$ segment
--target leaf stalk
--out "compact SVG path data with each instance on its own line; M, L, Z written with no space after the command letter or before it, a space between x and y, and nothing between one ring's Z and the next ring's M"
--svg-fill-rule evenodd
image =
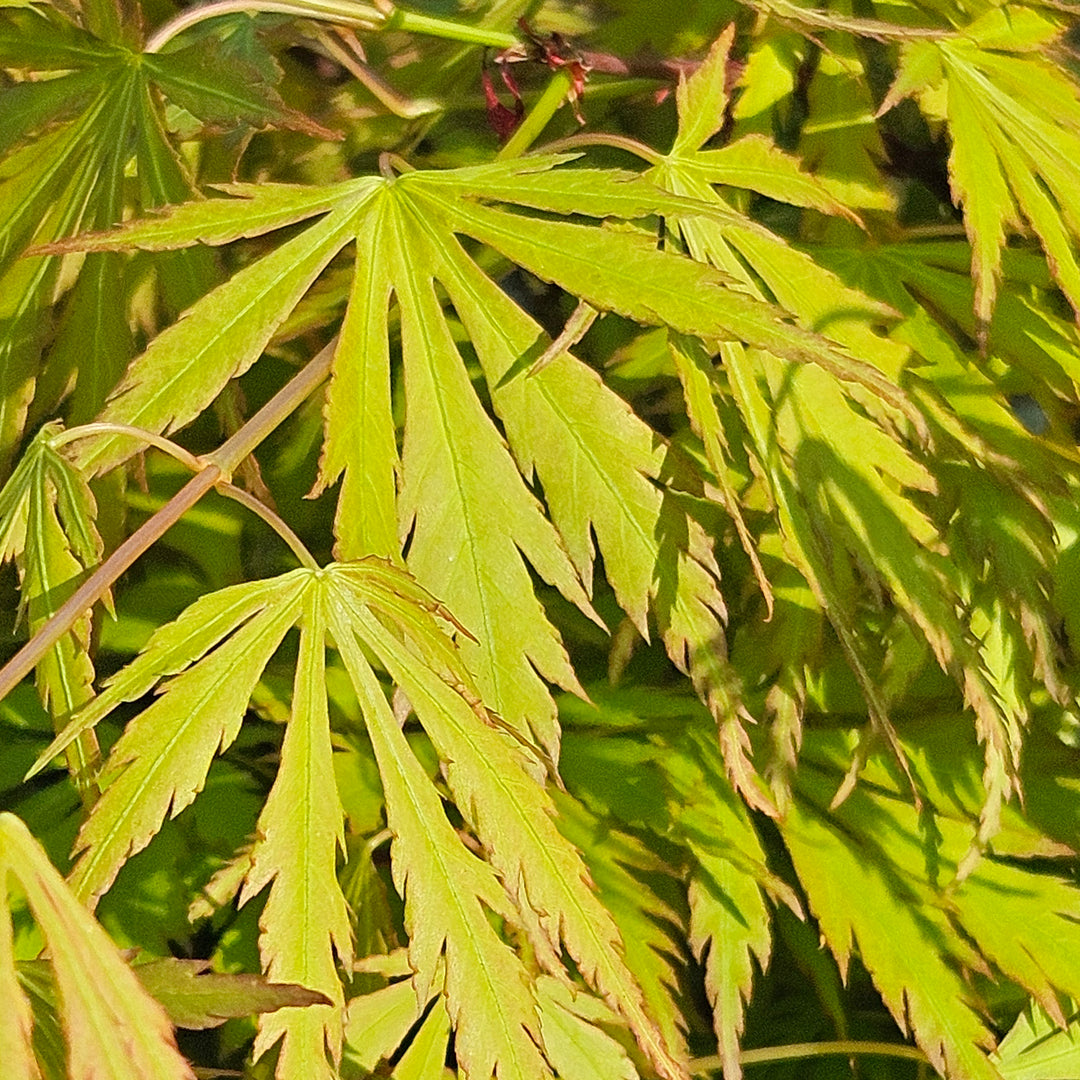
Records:
M920 1048L902 1044L879 1041L836 1040L832 1041L791 1044L742 1051L739 1055L739 1063L744 1066L827 1056L877 1056L911 1060L924 1064L929 1061L926 1055ZM718 1071L724 1067L723 1057L717 1055L692 1059L689 1064L691 1073L696 1074Z
M86 610L92 607L136 560L211 489L230 483L233 470L323 382L329 373L337 343L336 337L216 451L199 459L202 467L164 506L112 552L40 629L0 670L0 701L18 684ZM313 565L310 555L303 556L286 537L290 546L305 565Z
M453 21L401 10L389 3L368 4L345 0L215 0L207 4L186 9L157 29L146 42L144 52L159 53L169 42L191 27L207 20L234 13L275 13L316 20L367 30L398 30L501 49L510 48L518 43L517 35L463 24Z
M507 160L519 157L534 143L565 99L572 86L571 74L564 68L555 73L540 97L514 133L496 155L496 160Z

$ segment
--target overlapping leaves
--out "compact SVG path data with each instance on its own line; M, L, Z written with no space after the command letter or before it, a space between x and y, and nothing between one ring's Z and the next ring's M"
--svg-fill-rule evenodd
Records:
M69 1054L68 1065L70 1076L108 1076L123 1080L144 1077L150 1080L192 1080L194 1074L178 1051L166 1011L145 992L102 928L76 899L22 821L8 813L0 814L0 979L5 1005L0 1016L0 1047L5 1073L15 1080L37 1080L41 1077L32 1040L32 1014L30 1000L16 977L8 880L17 881L52 953L52 967Z
M1080 309L1080 268L1074 252L1080 231L1080 210L1071 173L1080 144L1080 103L1075 86L1050 57L1051 47L1063 31L1059 22L1028 7L1010 13L995 7L965 28L963 35L941 41L905 44L897 77L882 108L887 109L914 93L930 118L947 120L952 146L949 162L950 180L958 202L963 205L966 225L972 245L972 272L975 283L974 308L983 337L993 312L1001 266L1002 251L1010 235L1029 225L1041 242L1057 282L1074 309Z
M188 171L168 137L162 95L208 125L293 126L328 135L283 105L272 83L276 68L268 53L211 37L161 56L138 51L139 24L132 11L122 18L112 4L113 21L89 30L36 6L0 12L0 66L20 71L21 81L0 91L0 150L6 153L0 174L0 463L4 470L21 435L30 403L36 395L41 411L51 410L73 383L71 410L75 421L92 419L122 374L134 350L125 302L125 259L113 253L88 256L71 288L54 334L48 334L53 294L59 283L60 260L52 256L16 261L27 247L90 228L104 229L122 220L128 194L125 176L133 161L138 171L137 207L146 208L184 200L194 194ZM213 284L214 270L204 253L189 252L166 257L160 263L163 300L172 314L184 308Z
M58 426L46 424L29 447L0 494L0 562L14 560L20 574L22 597L29 631L34 634L73 592L81 576L99 560L103 546L95 525L96 502L84 478L51 443ZM90 618L81 616L37 667L38 693L57 723L61 723L93 696L94 666L89 654ZM78 788L87 799L94 788L92 774L97 757L97 744L90 732L69 747L68 763Z
M872 755L857 788L837 811L827 807L858 736L854 731L808 731L787 812L779 828L805 898L843 974L857 960L868 970L901 1030L911 1034L943 1076L1051 1075L1075 1055L1067 1010L1077 991L1075 968L1080 939L1073 917L1078 899L1067 861L1075 854L1076 791L1067 786L1036 781L1052 754L1065 775L1076 774L1077 758L1045 733L1031 736L1036 750L1023 779L1030 784L1027 814L1006 806L992 856L982 859L962 884L946 891L967 848L983 795L977 746L961 715L906 721L903 748L926 801L921 812L911 805L907 779L887 753ZM646 829L679 846L686 858L691 940L706 962L706 987L713 1003L725 1076L738 1076L742 1001L757 975L751 956L766 968L776 926L765 898L803 914L789 884L773 873L762 834L725 780L705 711L691 699L655 692L648 706L637 708L641 689L598 690L595 705L568 704L565 772L570 790L602 812L597 829ZM996 1053L980 992L989 978L1018 985L1038 1003ZM630 896L611 899L614 912L630 913L641 900ZM1045 1016L1064 1029L1055 1033Z
M909 1025L936 1068L949 1075L996 1077L998 1072L980 1049L993 1047L993 1037L978 1014L979 1003L964 973L980 970L1018 982L1064 1025L1063 1001L1076 994L1074 963L1080 941L1069 913L1076 904L1076 888L1060 876L1031 869L1011 858L984 859L943 904L938 889L954 875L969 839L969 814L980 788L970 744L948 732L955 720L941 717L934 728L914 728L909 749L931 804L922 815L908 803L895 777L876 764L845 806L832 816L824 813L829 783L826 775L843 762L842 739L822 734L809 752L816 765L800 773L796 803L783 829L786 844L827 941L843 966L855 947L901 1026ZM1018 813L1008 813L1000 838L1001 855L1027 856L1053 850ZM838 904L836 891L839 883L859 891L860 905ZM1071 796L1058 795L1054 813L1061 813Z
M331 259L349 242L356 242L357 268L329 394L321 486L343 477L337 517L338 550L344 557L372 553L399 560L407 536L409 566L423 584L447 603L475 637L462 650L485 698L507 723L554 755L558 746L553 707L543 679L572 689L576 684L562 644L535 597L526 563L586 613L597 541L619 602L646 636L650 606L674 662L689 670L719 719L730 721L736 712L721 651L723 606L707 541L682 506L654 484L670 467L662 443L589 370L568 354L537 375L526 378L522 358L543 350L543 331L477 265L457 237L464 233L598 308L710 339L746 341L888 392L878 373L705 267L657 250L647 235L552 218L556 214L634 219L661 210L710 211L624 173L566 168L564 156L430 173L361 178L328 187L231 186L229 198L191 204L117 232L51 248L158 249L222 242L317 217L315 223L211 293L157 338L131 368L102 418L170 432L201 411L225 383L256 360L272 334ZM400 312L406 415L402 459L398 460L390 400L389 315L392 297ZM437 290L443 288L476 353L511 453L471 385ZM82 458L86 468L103 469L124 456L123 440L104 440ZM546 518L526 481L541 483L550 515Z
M967 538L945 534L927 509L927 497L936 495L950 474L942 457L925 454L931 420L934 440L970 453L985 449L955 416L934 405L905 368L917 365L900 328L894 341L874 334L872 325L891 322L898 313L845 286L821 266L763 230L701 216L679 221L680 233L690 253L741 278L746 288L773 296L812 325L828 325L830 334L872 365L897 389L892 399L868 396L860 386L844 385L822 368L794 368L786 361L730 343L721 346L723 377L675 340L672 347L687 397L689 417L701 436L714 473L722 477L728 468L727 432L699 403L709 388L725 390L736 402L754 474L766 485L776 509L785 556L806 580L837 634L865 696L874 728L900 752L875 669L882 663L858 628L864 617L858 610L884 588L922 636L942 667L956 679L973 710L986 753L986 799L979 839L984 842L996 829L1002 803L1016 790L1024 712L1003 682L1004 662L990 637L980 644L957 612L972 601L966 584L949 571L950 541L964 552ZM821 210L837 210L825 191L791 162L763 182L752 170L710 171L701 164L722 151L701 151L695 146L720 126L727 100L724 82L728 43L722 39L680 96L682 124L672 151L652 172L664 186L681 195L716 201L713 184L740 186ZM772 694L770 703L797 745L800 691L796 685ZM1050 657L1048 624L1030 619L1010 635L1044 658ZM1029 536L1048 531L1049 522L1021 489L1014 507L1028 519ZM749 166L764 150L745 140L726 149ZM925 413L915 416L898 387L904 382L920 395ZM690 104L705 98L713 124L704 128ZM906 312L913 306L893 289L881 297ZM982 545L1000 544L1000 555L1012 544L1003 536L982 539ZM1040 666L1048 685L1058 683L1050 660ZM999 478L1008 490L1021 484L1008 473ZM837 544L849 551L849 561L835 558Z
M334 1004L282 1009L262 1019L257 1049L267 1049L284 1036L278 1067L282 1075L331 1076L325 1053L340 1054L342 993L334 961L351 964L350 926L334 865L344 819L333 776L324 653L332 643L346 665L378 763L392 832L395 880L404 897L418 1000L443 986L457 1033L456 1053L470 1074L530 1078L550 1075L537 1020L535 979L488 921L497 914L529 935L549 971L562 973L559 951L565 948L586 980L620 1012L661 1074L672 1079L684 1073L645 1009L640 990L622 960L619 931L590 888L578 853L555 829L550 801L482 706L454 647L437 622L446 613L401 570L374 558L320 570L299 569L276 579L231 587L199 599L175 622L159 630L134 662L115 677L42 757L41 764L122 702L140 697L163 678L170 677L162 696L130 722L103 769L104 792L80 833L71 885L89 903L108 888L125 859L148 843L167 815L177 815L201 789L214 754L234 741L260 674L293 625L301 627L292 705L276 780L262 812L243 900L270 885L259 944L270 978L322 993ZM478 859L462 844L442 807L440 795L408 745L368 658L371 653L404 691L446 765L446 780L464 816L489 853L490 862Z
M1049 275L1000 273L1032 259L1001 248L1027 222L1039 237L1059 286L1076 307L1075 89L1037 52L1059 33L1046 13L992 11L959 36L908 34L890 106L909 94L950 127L952 180L973 243L800 252L740 212L748 192L856 227L895 203L882 178L865 53L847 33L882 34L889 24L772 3L774 14L827 32L807 90L802 165L763 136L766 117L809 56L771 29L751 44L751 70L781 73L777 86L750 86L736 121L756 133L710 148L729 111L732 30L678 93L680 132L649 178L583 168L567 155L426 173L384 156L380 175L316 187L241 184L114 232L48 245L8 270L0 439L16 440L32 393L43 411L64 391L87 324L102 365L80 366L72 412L87 418L101 405L127 357L128 315L116 282L123 250L146 248L193 272L161 274L168 309L202 297L133 363L102 418L171 433L202 414L230 380L248 369L328 265L356 253L328 398L318 491L339 484L335 537L340 564L212 593L159 633L50 750L68 746L120 703L163 691L126 729L98 780L104 790L81 833L74 885L93 902L129 857L197 796L214 754L234 741L262 673L280 649L299 649L279 768L252 851L226 868L247 901L268 888L260 949L271 977L312 987L318 1002L263 1017L256 1052L280 1043L279 1074L327 1077L344 1040L364 1070L399 1052L395 1076L441 1075L451 1035L462 1072L480 1077L633 1076L631 1057L609 1033L625 1022L660 1074L683 1075L687 1011L676 984L688 949L701 961L725 1074L737 1077L747 1000L773 949L770 901L803 913L793 888L768 865L781 842L840 968L858 954L896 1020L947 1076L1023 1075L1043 1026L1037 1012L989 1060L982 978L1019 986L1060 1025L1076 995L1075 892L1049 863L1033 874L1018 860L1074 854L1075 804L1048 799L1029 768L1027 823L1013 806L1039 710L1072 705L1058 609L1076 591L1055 561L1072 534L1070 409L1075 396L1076 330L1055 314ZM208 32L163 55L143 55L110 3L87 0L84 29L31 9L3 13L0 55L33 76L3 92L0 255L120 220L122 179L135 165L142 207L187 199L191 188L164 131L158 93L207 123L300 123L269 90L273 68ZM560 728L548 685L581 692L547 597L554 590L592 619L597 556L618 605L645 639L655 631L711 710L711 720L685 701L686 731L570 751L564 772L579 801L539 786L559 760ZM327 647L339 654L377 761L410 951L381 961L389 985L345 1004L338 973L351 962L350 917L334 868L345 840L329 732ZM549 338L497 282L509 264L521 266L595 308L662 329L691 430L668 444L569 351L534 371ZM0 502L35 620L97 555L86 482L51 446L47 428ZM773 621L746 620L729 659L713 531L718 506L728 517ZM927 747L903 728L910 688L936 665L952 676L933 685L959 711L959 685L985 746L981 771L962 716L940 718L954 745ZM208 294L202 249L287 228L289 238ZM90 251L58 329L46 378L33 387L45 308L66 253ZM91 694L84 622L57 677L42 682L58 716ZM850 736L816 732L807 711L831 712L836 682L872 730ZM1055 441L1033 444L1006 406L1005 394L1034 393ZM136 444L110 435L73 454L87 476L126 460ZM399 722L411 706L443 765L435 785ZM566 983L562 952L607 1005ZM747 703L769 718L769 730L752 740ZM622 786L597 796L604 763ZM907 776L875 754L886 738ZM780 820L761 829L745 802Z

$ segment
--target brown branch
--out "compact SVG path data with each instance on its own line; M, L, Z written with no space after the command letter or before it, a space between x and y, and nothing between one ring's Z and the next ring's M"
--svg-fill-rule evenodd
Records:
M216 451L199 459L203 466L175 495L107 558L0 671L0 699L6 696L35 666L72 625L106 593L120 576L189 509L219 483L230 481L233 470L315 390L329 374L337 341L336 337Z

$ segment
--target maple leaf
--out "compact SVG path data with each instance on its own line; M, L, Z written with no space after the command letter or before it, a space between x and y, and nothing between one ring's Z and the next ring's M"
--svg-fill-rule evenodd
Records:
M25 80L0 91L0 146L9 152L0 179L0 279L4 298L0 311L0 468L5 466L21 434L33 395L57 401L73 380L72 415L76 422L91 420L119 379L134 350L124 302L124 259L114 253L89 255L70 289L63 314L45 359L47 370L37 388L44 344L45 314L59 281L60 261L53 256L14 262L32 242L38 244L85 229L110 227L122 219L125 203L125 173L133 156L139 177L137 206L147 208L190 198L194 190L186 167L168 139L162 96L210 124L294 126L320 136L330 134L284 106L272 83L281 73L265 50L253 60L211 36L168 54L141 53L131 40L139 35L134 15L96 34L38 7L0 11L0 64L21 71ZM175 314L208 289L216 276L204 252L172 253L161 263L164 299Z
M343 817L333 773L323 651L332 643L343 660L361 707L379 768L394 842L394 875L405 900L417 1001L426 1001L441 978L457 1033L457 1054L470 1074L527 1077L550 1076L536 1019L535 988L519 957L500 940L485 913L492 912L527 930L560 970L559 949L566 948L584 977L619 1010L661 1073L672 1080L684 1074L649 1015L622 957L619 930L590 888L579 854L556 830L551 802L483 708L453 644L435 620L447 614L401 570L373 556L363 562L292 571L277 579L230 587L203 597L151 638L143 652L90 702L38 760L37 769L114 709L168 678L161 696L130 723L103 768L104 791L80 833L71 887L91 904L108 888L123 863L197 796L214 754L234 742L258 678L291 626L301 623L293 699L278 774L262 812L241 902L270 884L259 945L271 980L298 983L328 998L334 1005L288 1006L260 1018L259 1052L285 1037L278 1064L282 1075L330 1076L324 1053L340 1056L342 992L334 961L351 964L352 943L344 899L334 870ZM361 645L372 652L407 696L444 761L449 789L490 855L490 864L468 853L444 814L438 792L410 749Z
M904 344L871 333L866 295L849 287L784 241L751 223L701 217L675 219L690 254L741 278L749 291L768 292L812 325L829 324L831 335L873 366L896 391L870 397L859 383L840 382L826 367L793 367L788 360L727 343L720 350L729 393L738 407L756 474L769 484L785 543L785 554L808 583L834 627L865 696L876 731L900 754L900 746L859 632L857 575L879 579L922 634L942 667L954 677L971 705L986 752L986 798L979 841L983 845L997 827L1002 805L1018 788L1022 714L1010 709L994 672L1006 664L990 655L955 612L968 600L948 572L947 541L913 493L940 491L934 463L922 459L915 436L929 434L900 383L913 359ZM695 97L709 100L708 116L723 112L727 39L722 39L682 93L681 133L669 154L651 171L662 185L682 196L718 200L711 184L723 181L701 169L697 144L713 132L686 110ZM721 478L727 465L726 438L715 410L707 411L710 379L719 382L700 358L694 363L674 346L686 392L689 414L703 438L712 468ZM755 172L729 178L801 205L836 211L823 189L816 202L807 196L814 180L791 170L761 185ZM790 740L798 741L798 689L771 698L783 711ZM851 568L841 567L819 541L825 521L830 535L850 552ZM866 753L863 747L836 798L844 798ZM749 766L731 774L744 794L752 790ZM965 438L954 419L940 417L953 438ZM892 321L898 313L882 304L876 318ZM732 728L732 737L747 748L746 734ZM722 501L726 507L738 506L730 490ZM727 753L729 772L740 755ZM850 318L861 307L863 318Z
M657 439L572 356L528 380L514 366L543 340L542 330L475 265L457 236L469 235L595 306L650 323L665 321L687 334L746 341L881 387L877 373L705 267L657 250L643 236L547 216L639 218L659 210L691 212L703 209L625 173L592 170L554 171L573 154L384 178L369 177L311 189L276 185L226 187L235 198L191 204L109 234L53 244L47 250L168 249L258 234L322 214L315 223L205 297L135 360L101 418L158 431L181 427L256 359L275 330L337 252L356 238L358 271L335 359L319 490L344 474L337 515L337 551L343 558L372 553L399 560L407 536L409 566L425 586L447 603L476 639L461 645L487 703L513 728L557 757L555 710L543 679L573 690L577 684L561 642L536 599L525 562L586 613L594 554L587 530L594 527L616 595L644 635L650 600L672 659L688 670L725 722L735 715L730 674L718 650L723 605L707 540L685 511L653 485L665 468ZM436 294L442 285L474 346L515 461L472 387ZM388 309L393 296L400 310L406 405L403 459L398 460L389 392ZM100 470L124 457L132 440L111 438L82 454L83 467ZM598 444L597 415L605 416L632 456L616 463ZM657 535L679 546L678 569L665 582ZM550 522L525 482L534 468L550 507ZM206 333L220 315L228 321L228 333ZM567 449L579 464L566 473Z
M99 561L103 544L95 526L96 503L87 483L52 442L59 433L59 424L47 424L40 430L0 493L0 561L15 560L23 587L22 599L30 632L36 632L71 594L82 575ZM77 620L36 669L39 697L59 724L93 696L94 667L89 653L90 619L88 614ZM89 733L69 748L68 763L76 784L85 799L94 791L93 772L98 756L96 739Z
M995 9L979 16L959 35L939 41L904 44L897 78L882 105L884 111L913 94L931 118L947 120L952 146L949 161L950 182L957 201L964 207L965 224L971 243L971 270L975 284L974 307L980 341L984 341L995 305L1003 250L1010 233L1019 232L1025 219L1040 240L1055 279L1075 311L1080 311L1080 266L1074 252L1080 229L1080 208L1074 186L1065 178L1079 149L1080 100L1075 86L1044 53L1063 31L1059 23L1041 12L1027 9L1013 17Z
M880 760L833 819L823 815L829 782L817 769L800 771L792 811L781 828L814 913L843 971L855 948L900 1025L909 1028L936 1068L944 1072L995 1078L1000 1074L984 1052L994 1044L962 972L988 969L988 963L1024 987L1063 1025L1061 996L1075 994L1073 957L1080 944L1066 913L1075 902L1076 886L1055 874L1030 875L1009 859L983 858L943 906L938 900L940 883L951 878L970 843L980 788L974 745L940 720L913 732L909 753L933 802L932 823L906 802L902 786ZM804 750L821 769L842 770L845 736L820 732ZM943 768L957 778L969 794L959 800L933 776ZM837 901L856 881L862 903L855 907ZM1020 842L1026 827L1018 814L1008 826L1016 830L1006 844ZM876 818L889 821L888 841L869 823ZM923 840L929 828L937 838L930 856ZM963 927L963 937L950 933L950 926ZM933 745L932 768L924 751ZM890 934L876 932L887 924Z
M16 978L7 882L10 876L19 882L50 951L65 1037L69 1047L68 1068L70 1075L157 1080L193 1080L194 1074L178 1052L171 1025L163 1008L146 993L105 932L75 897L21 820L6 812L0 815L0 878L5 884L0 893L0 980L8 1003L0 1020L0 1040L5 1070L17 1080L39 1080L40 1074L31 1041L31 1009L25 993Z

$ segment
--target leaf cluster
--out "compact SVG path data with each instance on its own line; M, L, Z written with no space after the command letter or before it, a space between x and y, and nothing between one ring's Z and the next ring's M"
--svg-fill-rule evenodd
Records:
M182 8L108 0L0 5L0 545L10 626L27 640L1 673L0 1058L16 1077L191 1077L193 1067L289 1080L367 1077L625 1080L759 1069L776 1075L1058 1080L1074 1073L1080 955L1077 885L1080 664L1080 395L1080 110L1070 11L1045 4L694 2L673 13L633 0L603 6L501 0L452 12L305 0Z

